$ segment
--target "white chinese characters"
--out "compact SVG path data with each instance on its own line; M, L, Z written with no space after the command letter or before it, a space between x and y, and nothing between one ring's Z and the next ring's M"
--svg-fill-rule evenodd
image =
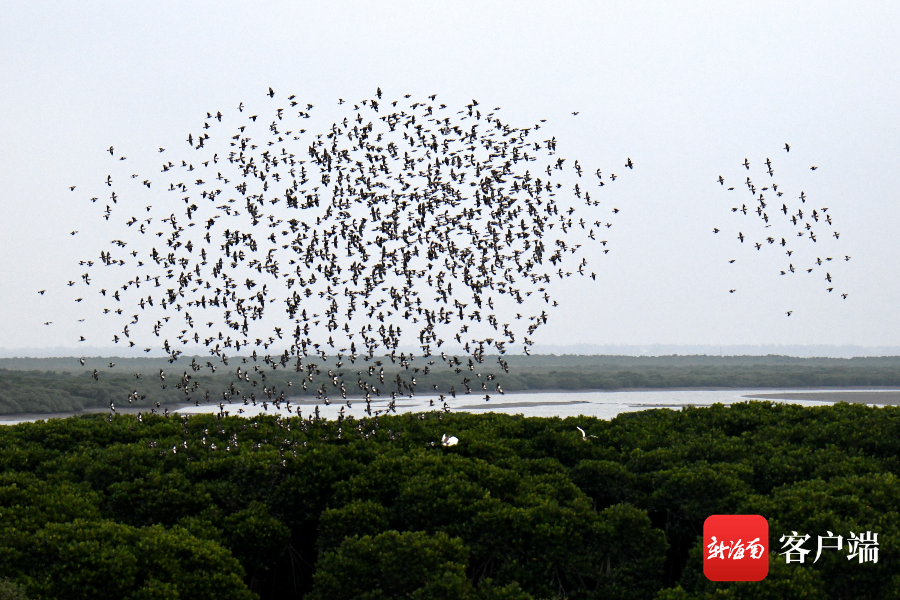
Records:
M753 559L758 559L763 556L764 546L759 543L759 537L743 544L740 538L735 543L732 539L727 545L724 540L719 542L715 536L711 536L711 543L707 545L709 553L706 559L711 559L715 558L739 560L747 556Z
M787 563L795 562L804 563L805 557L810 551L801 547L810 537L807 533L801 537L796 531L792 531L792 535L782 535L779 541L784 543L782 547L788 549L780 554L785 556Z
M843 550L845 540L848 552L847 560L857 559L859 563L878 563L878 534L868 531L858 534L851 532L850 537L846 539L842 536L827 530L827 536L818 536L817 551L813 563L818 562L823 550ZM802 547L811 537L807 534L801 535L796 531L792 531L790 535L786 534L782 535L779 540L783 545L781 555L785 557L787 563L795 562L804 563L806 556L812 551Z
M858 538L856 534L851 532L851 536L848 542L850 553L847 557L848 561L858 557L859 563L869 562L878 563L878 543L877 541L878 533L867 532L861 534Z

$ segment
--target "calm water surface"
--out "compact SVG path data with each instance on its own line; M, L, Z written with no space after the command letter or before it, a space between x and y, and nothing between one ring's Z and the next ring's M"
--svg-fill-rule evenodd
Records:
M799 392L797 389L776 390L767 389L693 390L556 392L491 394L488 402L483 395L460 395L448 401L451 411L466 411L476 414L490 412L546 417L555 416L563 417L584 415L605 419L611 419L622 413L660 408L678 410L685 406L706 407L716 403L729 404L748 401L755 395ZM223 406L229 414L249 417L261 414L291 416L301 415L305 417L314 412L317 402L308 398L294 398L288 410L283 403L279 409L272 404L245 405L238 401ZM439 409L442 405L437 397L417 396L396 399L397 413L418 412ZM336 418L342 406L346 415L363 416L365 401L350 399L351 406L333 401L328 406L318 402L319 415L330 419ZM0 424L12 424L50 418L63 418L76 413L67 414L15 416L0 420ZM173 411L183 414L214 413L220 411L219 404L184 406ZM805 406L819 406L832 404L826 397L835 390L821 390L823 400L774 400L770 401ZM379 399L371 403L372 412L386 409L387 400ZM841 390L843 395L852 390ZM802 390L809 393L817 390ZM870 389L858 391L874 392Z

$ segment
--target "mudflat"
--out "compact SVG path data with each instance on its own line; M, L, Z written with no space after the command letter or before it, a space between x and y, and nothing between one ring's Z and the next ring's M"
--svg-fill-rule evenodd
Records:
M552 401L548 402L496 402L492 404L489 402L483 402L480 404L476 404L454 407L455 409L460 410L488 408L494 407L511 408L521 408L547 406L583 404L588 404L588 401Z
M807 400L827 402L841 402L888 405L900 405L900 390L889 390L887 391L822 391L800 392L782 392L778 393L745 395L744 398L753 399L794 400Z

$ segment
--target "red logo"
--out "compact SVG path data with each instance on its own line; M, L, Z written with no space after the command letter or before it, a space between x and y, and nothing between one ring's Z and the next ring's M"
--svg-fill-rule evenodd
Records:
M759 515L712 515L704 521L703 536L704 552L703 567L705 576L712 581L759 581L765 578L768 573L769 528L767 520Z

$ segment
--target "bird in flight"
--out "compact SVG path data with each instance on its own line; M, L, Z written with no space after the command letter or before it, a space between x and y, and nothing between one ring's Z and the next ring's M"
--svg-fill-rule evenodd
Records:
M159 180L134 187L149 195L161 187L176 194L131 202L123 187L132 181L115 170L106 181L112 201L102 217L122 232L97 241L101 264L126 268L90 272L105 302L104 315L119 326L112 341L136 344L140 335L157 335L171 363L196 348L228 365L229 357L271 370L292 368L306 376L290 389L262 378L262 370L239 371L221 401L283 402L291 391L308 391L322 405L358 389L371 418L374 398L388 399L389 413L395 398L413 394L422 372L438 368L419 362L449 349L444 340L455 340L462 355L445 358L459 379L449 386L448 403L460 392L493 391L489 362L506 371L505 355L512 347L527 352L537 329L548 323L548 312L558 305L549 281L579 275L599 279L588 265L590 244L608 245L586 223L613 226L600 216L605 210L578 185L584 164L565 169L561 143L540 124L507 123L498 107L489 112L473 99L455 113L429 96L421 102L405 97L383 100L380 88L373 97L328 103L336 118L318 117L313 106L290 95L284 108L271 108L271 118L240 101L235 124L211 111L185 138L190 146L169 147ZM197 381L161 374L154 383L196 393ZM166 252L136 253L144 235L166 239ZM262 316L284 307L291 327L264 325ZM628 178L610 174L603 192ZM393 374L378 369L385 360L396 366ZM351 380L349 364L360 369L357 383ZM415 363L406 342L419 347ZM326 385L314 379L331 370ZM242 201L228 198L235 185ZM514 197L518 203L498 211ZM137 166L124 175L143 173Z
M586 432L580 427L576 426L576 429L581 433L583 442L584 441L588 441L589 438L597 438L597 436L586 434Z
M766 236L764 241L773 244L780 243L789 257L799 250L792 244L788 240L792 237L791 230L796 234L795 238L804 238L814 243L823 243L814 230L815 224L823 220L830 226L835 227L831 214L826 214L828 208L822 208L820 213L813 209L806 218L810 221L804 221L804 211L797 207L790 207L786 202L782 202L782 206L774 212L781 212L784 219L777 219L766 209L769 202L766 197L766 192L774 192L779 199L786 194L784 182L773 182L769 185L758 186L752 179L753 175L747 175L746 180L747 189L752 193L757 204L754 210L748 210L746 203L742 209L732 205L730 209L732 213L738 213L751 218L754 214L764 222L763 228L775 230ZM788 275L799 271L792 263L781 267L776 271L781 275ZM775 174L775 161L767 157L764 163L765 170L772 178ZM804 191L800 191L798 198L804 205L808 198ZM749 158L745 158L742 164L746 170L750 170ZM840 240L840 232L833 230L831 238ZM762 250L763 242L756 242L752 245L758 250ZM739 232L738 239L741 243L745 242L743 233ZM720 175L717 181L724 186L724 177ZM786 152L790 152L790 145L785 142L784 147ZM829 272L825 277L830 284L832 278ZM785 227L787 231L777 231L779 226ZM811 273L815 268L808 268L806 273ZM817 259L817 265L823 264L821 259ZM810 170L817 170L818 166L813 166ZM849 255L845 255L845 261L849 259ZM830 292L834 288L826 288ZM734 263L734 258L728 262Z

